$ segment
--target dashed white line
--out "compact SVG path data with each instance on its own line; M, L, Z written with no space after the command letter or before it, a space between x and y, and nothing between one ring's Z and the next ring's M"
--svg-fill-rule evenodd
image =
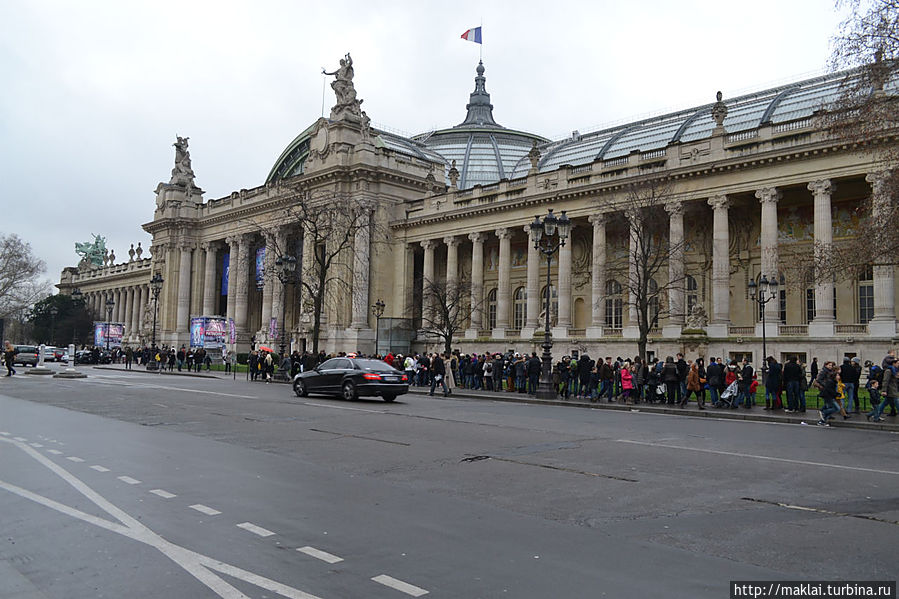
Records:
M27 439L22 437L14 437L14 440L18 441L23 442L27 441Z
M128 476L118 476L117 479L128 484L133 485L139 484L142 482L139 480L137 480Z
M277 534L273 532L248 522L237 524L237 527L241 528L262 537L268 537Z
M387 575L382 574L371 579L376 582L394 589L414 597L419 597L429 593L429 591L402 581Z
M79 457L73 456L69 456L65 459L72 461L72 462L81 463L85 461L85 460Z
M170 499L178 496L161 489L155 489L149 491L149 492L158 496L165 499Z
M42 448L43 446L43 444L35 442L34 443L30 443L31 446L35 448Z
M334 555L317 549L310 546L304 546L306 547L297 548L297 551L331 564L337 563L343 561L343 558Z
M10 432L0 431L0 435L6 436L10 436Z
M52 449L48 449L47 452L54 455L60 455L64 452L58 450Z
M221 512L209 507L202 504L197 504L189 506L190 508L207 515L212 516L221 514Z
M92 465L91 468L92 469L99 472L107 472L111 471L109 469L99 465Z

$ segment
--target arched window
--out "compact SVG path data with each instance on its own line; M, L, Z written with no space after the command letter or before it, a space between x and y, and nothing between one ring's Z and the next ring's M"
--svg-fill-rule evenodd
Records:
M527 301L527 293L526 288L522 286L516 289L513 296L513 328L519 330L524 327Z
M690 275L686 275L685 285L686 297L686 315L692 314L694 308L698 303L698 285L696 279Z
M653 329L657 328L659 324L660 302L658 292L658 284L654 279L650 278L648 282L648 313L647 315L650 322L650 328Z
M613 329L622 329L622 286L615 279L609 279L606 284L606 297L605 301L606 313L606 318L605 327Z
M557 324L558 316L558 300L556 287L554 285L550 285L550 304L551 308L550 321L551 326L555 326ZM546 286L541 289L541 316L540 321L545 322Z
M487 327L492 330L496 328L497 312L497 289L493 288L487 295Z
M869 265L859 274L858 285L858 322L864 324L869 322L874 317L874 297L873 274L873 268Z

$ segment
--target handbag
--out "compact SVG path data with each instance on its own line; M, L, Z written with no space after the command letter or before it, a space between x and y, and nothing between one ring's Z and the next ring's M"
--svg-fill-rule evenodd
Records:
M664 395L665 394L667 390L664 384L659 384L656 388L656 393L660 395Z

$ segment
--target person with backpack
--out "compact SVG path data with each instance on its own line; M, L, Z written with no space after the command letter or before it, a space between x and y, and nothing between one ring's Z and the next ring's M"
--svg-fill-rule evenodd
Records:
M829 427L828 420L832 419L834 414L840 412L841 408L837 403L837 375L835 362L831 361L825 361L824 365L819 372L818 377L814 380L813 384L819 391L819 396L824 403L824 408L819 411L820 420L816 423L820 426Z
M869 371L869 376L868 385L870 394L873 390L879 390L883 398L876 407L869 413L866 416L869 421L879 422L883 421L882 415L885 408L889 405L896 409L896 399L899 394L899 370L897 370L897 364L895 356L887 356L883 363L883 367L879 369L876 365L872 365ZM874 396L872 392L872 405L874 402ZM875 373L875 368L881 372ZM872 372L874 377L872 381Z

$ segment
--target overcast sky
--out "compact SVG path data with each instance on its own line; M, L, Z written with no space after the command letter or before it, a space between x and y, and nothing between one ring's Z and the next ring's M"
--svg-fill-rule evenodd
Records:
M841 18L830 0L679 1L523 0L505 2L353 1L93 1L1 0L0 7L0 189L3 195L0 233L18 233L48 265L47 278L56 283L63 267L77 265L74 243L102 234L121 262L133 242L148 247L151 239L140 226L153 218L156 183L170 180L176 135L189 136L192 165L207 200L263 184L275 160L290 141L322 114L323 67L333 71L343 53L352 52L356 89L373 124L413 134L462 122L481 48L497 123L553 138L606 125L712 102L718 89L727 97L822 73L827 69L831 39ZM459 38L465 30L483 24L483 48ZM326 87L325 113L334 102L333 91Z

